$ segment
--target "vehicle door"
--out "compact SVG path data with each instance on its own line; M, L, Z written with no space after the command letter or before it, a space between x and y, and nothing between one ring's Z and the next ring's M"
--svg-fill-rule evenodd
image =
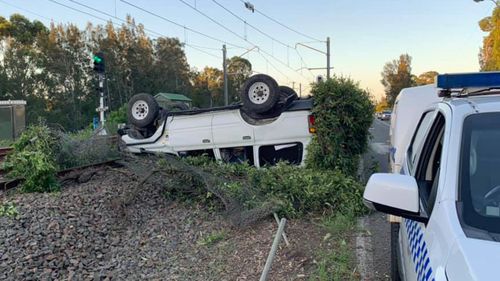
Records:
M214 112L212 123L212 132L215 146L219 148L242 146L253 146L254 140L254 133L253 126L244 121L240 114L239 110L230 110L226 111Z
M203 114L187 115L174 115L171 121L168 125L168 131L167 131L169 142L175 152L183 151L187 151L213 148L212 127L211 129L212 117L213 117L212 113L201 113Z
M445 117L440 111L429 111L423 115L407 152L406 161L402 173L411 175L416 179L419 190L420 204L420 212L423 217L430 219L432 215L437 195L440 171L442 150L445 130ZM432 235L429 234L426 223L408 219L403 219L401 224L399 237L402 273L404 274L406 280L433 280L434 275L433 264L435 269L436 265L429 250L433 244Z
M230 163L241 163L246 162L250 165L254 165L254 131L253 126L247 123L242 117L239 110L229 110L225 111L215 112L212 121L212 132L214 141L214 145L222 161Z

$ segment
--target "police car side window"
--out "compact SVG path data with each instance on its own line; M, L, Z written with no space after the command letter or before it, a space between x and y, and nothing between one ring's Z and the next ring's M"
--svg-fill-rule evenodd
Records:
M423 206L429 216L432 211L437 193L438 184L444 133L445 118L442 114L438 113L426 137L418 159L419 162L414 175L419 188L419 195L422 201Z
M420 151L423 144L424 139L432 121L434 116L433 111L429 111L423 115L418 125L417 130L408 149L408 155L407 153L408 158L407 160L411 169L415 166Z

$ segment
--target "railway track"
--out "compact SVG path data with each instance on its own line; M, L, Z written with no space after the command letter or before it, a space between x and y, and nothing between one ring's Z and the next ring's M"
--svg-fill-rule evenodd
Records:
M12 148L10 147L0 147L0 163L1 163L7 154L11 151L12 151Z
M64 176L73 172L90 168L97 168L107 166L123 166L115 161L121 160L118 158L115 159L109 160L102 162L85 165L59 171L56 175L60 178ZM16 188L23 180L19 178L17 179L5 179L0 173L0 193Z

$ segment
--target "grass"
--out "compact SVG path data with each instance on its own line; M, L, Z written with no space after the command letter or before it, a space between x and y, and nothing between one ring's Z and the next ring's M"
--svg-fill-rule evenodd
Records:
M4 216L14 218L18 216L19 214L19 213L14 203L10 202L8 202L0 204L0 217Z
M330 241L330 246L326 249L319 253L317 260L317 267L314 273L309 279L311 281L334 281L355 280L359 280L359 276L356 274L354 253L349 243L350 236L356 231L356 216L338 214L337 215L325 218L322 223L328 232L324 239Z
M11 146L13 142L12 140L0 139L0 147L9 147Z
M226 239L226 232L224 231L216 231L200 239L197 244L203 246L208 246L208 247L212 246L221 241Z

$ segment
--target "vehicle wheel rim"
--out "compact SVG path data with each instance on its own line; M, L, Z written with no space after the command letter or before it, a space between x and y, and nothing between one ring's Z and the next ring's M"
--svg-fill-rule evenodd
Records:
M132 112L131 112L134 119L138 120L142 120L145 119L148 114L149 110L149 106L148 105L145 101L141 100L139 100L135 102L132 107Z
M269 98L270 94L270 90L269 86L265 83L261 82L257 82L253 84L249 88L248 92L248 96L251 102L255 104L262 104L266 102Z

